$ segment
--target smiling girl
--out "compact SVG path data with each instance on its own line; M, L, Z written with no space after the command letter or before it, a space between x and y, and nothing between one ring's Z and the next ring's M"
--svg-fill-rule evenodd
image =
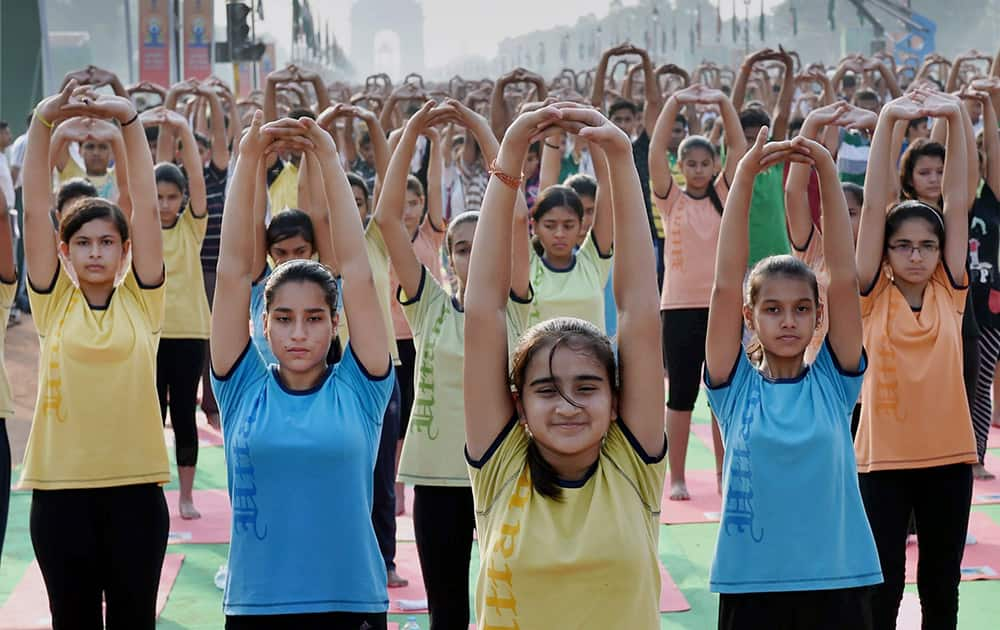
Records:
M662 422L663 386L655 274L656 264L629 138L597 111L566 102L521 114L508 129L493 167L472 252L465 301L465 407L466 445L482 558L476 596L476 618L481 626L539 628L559 627L648 628L659 626L658 516L664 476L666 445ZM601 149L598 159L607 161L615 233L626 243L615 266L614 290L618 309L620 370L609 340L594 324L571 317L546 321L526 331L515 348L509 373L507 313L511 287L512 219L525 155L532 139L545 134L555 123Z

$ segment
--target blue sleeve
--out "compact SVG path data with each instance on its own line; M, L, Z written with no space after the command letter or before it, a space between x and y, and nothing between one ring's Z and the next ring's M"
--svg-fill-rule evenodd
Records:
M380 376L374 376L368 373L356 358L349 342L344 350L342 358L336 369L335 377L338 386L342 386L349 390L361 417L366 420L371 422L373 426L380 426L395 385L395 374L391 360L386 354L387 364L386 371Z
M760 378L756 370L751 364L741 347L736 362L725 381L715 386L710 385L708 370L706 365L704 371L704 382L706 386L709 403L719 422L720 426L724 429L741 413L742 407L748 399L749 390L755 377Z
M857 371L849 371L842 368L830 345L828 336L824 341L810 369L815 370L828 386L823 388L837 395L838 402L842 403L845 410L851 411L856 403L862 387L863 377L868 365L867 353L862 348L862 354Z
M252 340L248 340L246 347L226 375L217 375L213 368L211 372L212 387L219 405L221 420L224 427L227 422L238 410L242 401L247 398L256 396L268 375L267 368L253 344Z

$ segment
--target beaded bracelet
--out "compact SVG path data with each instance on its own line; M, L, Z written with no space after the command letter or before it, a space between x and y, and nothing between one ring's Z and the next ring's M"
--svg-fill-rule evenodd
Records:
M504 184L516 190L519 189L524 177L523 172L519 177L515 177L504 172L499 168L495 159L491 163L488 172L491 176L494 176Z

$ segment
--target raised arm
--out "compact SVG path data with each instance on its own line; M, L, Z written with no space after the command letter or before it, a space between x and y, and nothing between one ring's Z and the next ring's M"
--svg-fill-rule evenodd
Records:
M550 106L517 116L505 135L496 162L496 170L504 176L493 175L487 185L471 254L465 298L465 356L476 357L476 361L466 361L464 369L464 387L466 439L468 456L479 460L513 415L514 407L508 383L508 357L506 307L511 287L511 253L514 204L520 188L517 181L531 140L561 115L558 109Z
M789 141L765 143L769 130L764 126L759 132L754 145L746 151L737 168L726 202L721 223L713 289L711 294L706 349L705 367L710 385L720 385L728 378L742 350L743 316L743 285L749 253L749 212L754 183L757 174L777 163L786 159L793 153Z
M971 131L971 123L966 123L967 116L958 99L949 95L937 93L925 100L924 107L930 107L930 115L944 117L948 123L945 164L942 179L942 190L945 231L945 240L942 259L954 277L960 278L965 267L968 251L968 213L971 206L971 195L967 174L972 165L968 164L966 137L967 130Z
M788 134L788 125L791 114L791 105L795 90L794 71L794 64L791 55L782 49L779 53L779 59L784 65L784 71L780 90L772 117L773 122L772 133L775 139L785 139Z
M895 156L891 155L891 138L895 123L900 120L910 120L921 117L922 109L908 94L886 104L881 110L872 140L865 178L863 203L856 250L856 262L859 285L863 293L871 289L881 267L884 250L884 235L886 211L895 200L892 195L894 188L890 182L896 178Z
M264 160L257 158L255 174L251 175L254 179L247 185L252 185L252 207L253 261L251 267L252 278L255 280L263 274L267 264L266 217L268 199L267 190L266 165Z
M591 233L599 253L603 255L611 252L615 238L615 218L613 204L613 197L610 164L602 146L591 143L590 147L597 184L597 194L595 200L595 207L594 220Z
M427 212L424 220L428 222L431 228L438 232L444 232L447 228L443 216L443 200L442 183L444 168L444 156L445 148L443 147L440 133L432 127L427 127L424 134L429 140L429 148L430 152L428 164L426 197L427 207Z
M987 99L983 107L983 142L986 161L986 181L992 191L1000 190L1000 130L998 130L997 114ZM994 195L1000 194L994 191Z
M318 257L320 262L332 269L336 268L332 241L329 205L326 195L322 168L314 152L305 152L303 156L299 177L299 206L309 217L314 229Z
M204 95L208 100L210 115L210 124L212 136L211 145L211 160L217 169L222 170L228 169L230 157L225 119L225 112L220 98L215 89L205 84L199 89L199 93Z
M544 190L550 186L558 184L562 165L562 160L565 150L565 133L557 133L543 138L542 153L539 168L539 190Z
M652 194L661 199L665 199L674 183L670 170L668 159L668 145L672 132L673 126L680 108L690 99L695 98L692 88L686 88L671 95L667 100L658 117L650 139L649 156L649 171L652 184Z
M701 102L718 104L724 128L727 151L725 164L723 172L727 183L732 183L738 163L747 149L747 143L742 131L738 113L731 101L725 94L718 90L702 90Z
M364 232L355 204L352 189L341 165L332 137L311 119L304 118L299 121L306 129L308 138L314 143L316 156L321 163L327 198L331 210L330 217L333 234L333 243L343 283L344 302L352 348L355 356L369 374L381 375L391 368L388 350L389 344L382 321L382 315L365 246Z
M629 244L616 254L613 283L618 315L618 339L621 380L620 386L619 415L647 454L654 456L663 454L665 446L663 418L664 385L662 375L662 351L656 341L660 336L659 301L656 288L656 261L648 227L640 182L634 163L630 139L600 113L590 109L574 108L563 110L563 118L568 123L581 123L580 137L599 148L594 155L595 162L605 158L610 172L609 184L614 212L614 232L621 241Z
M822 226L824 259L829 275L825 317L829 323L828 340L840 366L847 371L857 371L861 361L863 332L854 249L853 235L847 204L838 175L836 164L826 148L809 138L801 137L793 141L794 146L807 148L818 175L822 207ZM809 168L803 164L792 164L792 168Z
M172 128L175 134L180 137L182 145L181 162L188 179L188 195L191 212L194 217L201 218L205 216L207 211L206 188L200 156L193 132L185 119L177 113L164 110L164 124Z
M422 265L414 253L410 235L403 224L406 184L409 173L409 166L415 151L417 140L425 128L434 104L429 101L407 122L390 160L387 175L376 208L374 220L379 227L397 277L404 292L409 297L416 296L419 289L422 272ZM428 187L434 184L428 179Z
M491 130L498 141L502 139L505 132L511 122L512 116L505 99L505 89L509 85L517 82L519 74L523 69L517 68L498 78L492 93L489 111L489 119Z
M377 116L371 110L358 106L353 106L351 111L365 123L371 140L374 157L376 176L380 182L385 179L390 157L390 153L386 138L386 134Z
M52 204L49 156L52 127L69 115L63 111L77 86L76 80L71 79L65 83L62 91L41 101L36 107L30 123L23 172L24 232L23 237L28 280L34 288L47 288L58 270L58 256L49 213Z
M252 284L260 270L254 266L255 249L254 202L256 180L263 178L263 159L265 151L271 145L272 137L263 128L263 113L257 110L241 141L240 156L231 175L232 184L226 198L223 216L212 319L211 342L212 370L219 375L227 375L249 343L249 328L246 324L250 306Z
M7 284L14 284L18 281L14 252L10 217L5 195L0 194L0 282Z

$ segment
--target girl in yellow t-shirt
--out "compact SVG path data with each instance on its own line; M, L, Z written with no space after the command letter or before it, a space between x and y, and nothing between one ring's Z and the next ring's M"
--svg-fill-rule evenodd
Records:
M723 92L697 84L672 94L661 112L650 141L649 159L653 198L666 229L663 258L665 274L660 305L661 311L663 354L669 383L666 418L668 438L673 446L669 455L671 488L670 500L688 500L690 496L685 481L685 464L692 412L699 393L708 322L708 312L723 208L736 166L746 147L737 111ZM715 146L704 136L689 136L680 145L678 155L685 182L683 187L673 181L668 160L668 148L678 114L683 106L697 104L713 105L719 108L724 122L728 149L725 168L720 174L716 169L717 155ZM721 493L722 441L716 423L712 421L713 440Z
M168 406L175 440L175 456L180 487L178 511L183 520L201 518L193 502L193 489L198 453L198 438L196 424L197 391L203 367L209 335L210 317L199 254L207 229L206 189L201 161L194 135L185 118L174 111L162 110L142 117L143 124L168 126L182 144L181 158L184 171L171 162L160 162L155 168L160 223L163 234L165 270L167 275L164 322L157 354L157 389L162 420L165 424Z
M556 317L569 316L580 318L595 325L603 332L605 328L604 290L612 264L612 251L614 232L608 195L601 195L602 184L607 181L606 160L596 155L594 161L598 184L593 224L588 233L584 227L584 206L574 189L565 185L554 185L546 188L539 194L531 211L531 220L535 236L533 248L529 250L534 301L529 321L531 325ZM599 153L601 149L595 148L591 153Z
M5 333L11 308L13 304L17 286L17 275L14 261L13 242L10 219L4 196L0 193L0 556L2 553L8 514L11 480L11 455L6 426L6 419L12 417L14 413L13 400L5 368L3 354Z
M478 624L491 627L658 628L659 622L658 516L665 470L666 440L662 426L663 386L655 280L655 259L629 138L598 112L572 103L559 103L520 115L506 132L488 185L473 250L465 299L464 380L467 458L473 490L482 561L475 599ZM509 382L506 312L511 288L512 218L520 183L517 176L531 140L555 126L575 133L603 151L595 154L611 169L606 189L613 201L615 234L625 244L615 265L614 287L619 318L619 372L609 339L594 325L576 318L551 319L526 331L513 353L512 377Z
M156 354L164 313L164 271L163 248L151 154L134 106L127 98L102 95L71 81L62 92L39 103L30 126L24 176L25 215L24 230L29 296L41 346L39 391L25 457L21 486L32 489L31 541L46 585L53 627L74 627L89 619L100 625L103 598L108 619L123 627L152 630L155 624L156 593L167 542L169 519L162 487L171 478L157 405L155 380ZM62 210L58 246L53 238L49 212L52 202L47 173L51 127L71 115L113 119L122 126L131 206L130 216L105 198L83 198Z
M904 584L904 555L908 523L912 512L920 544L918 583L925 627L956 627L961 561L965 544L972 491L972 465L978 460L962 373L962 320L967 290L968 215L979 173L969 162L976 157L971 122L960 101L950 95L918 89L886 104L879 114L865 178L864 201L857 245L857 263L864 321L864 343L872 362L862 390L861 420L855 442L861 492L878 551L885 580L873 597L874 628L891 627L895 622ZM899 181L913 199L898 203L892 185L898 171L891 138L895 123L929 116L936 118L935 128L946 131L946 159L932 160Z
M468 211L453 218L447 231L448 259L459 290L451 297L420 256L407 227L403 204L407 170L418 139L435 120L454 119L474 131L488 160L492 161L499 146L483 118L452 100L447 104L432 109L433 103L427 103L408 122L392 157L374 220L380 226L399 285L397 296L413 334L415 369L409 376L416 398L401 455L399 479L414 485L413 527L434 628L466 627L469 617L468 576L475 519L472 493L462 451L464 440L463 377L464 316L463 307L469 256L480 213ZM530 303L527 259L523 255L512 280L513 290L506 309L508 340L513 343L525 329ZM527 206L519 196L517 219L519 241L514 245L524 251L529 247L527 231Z

